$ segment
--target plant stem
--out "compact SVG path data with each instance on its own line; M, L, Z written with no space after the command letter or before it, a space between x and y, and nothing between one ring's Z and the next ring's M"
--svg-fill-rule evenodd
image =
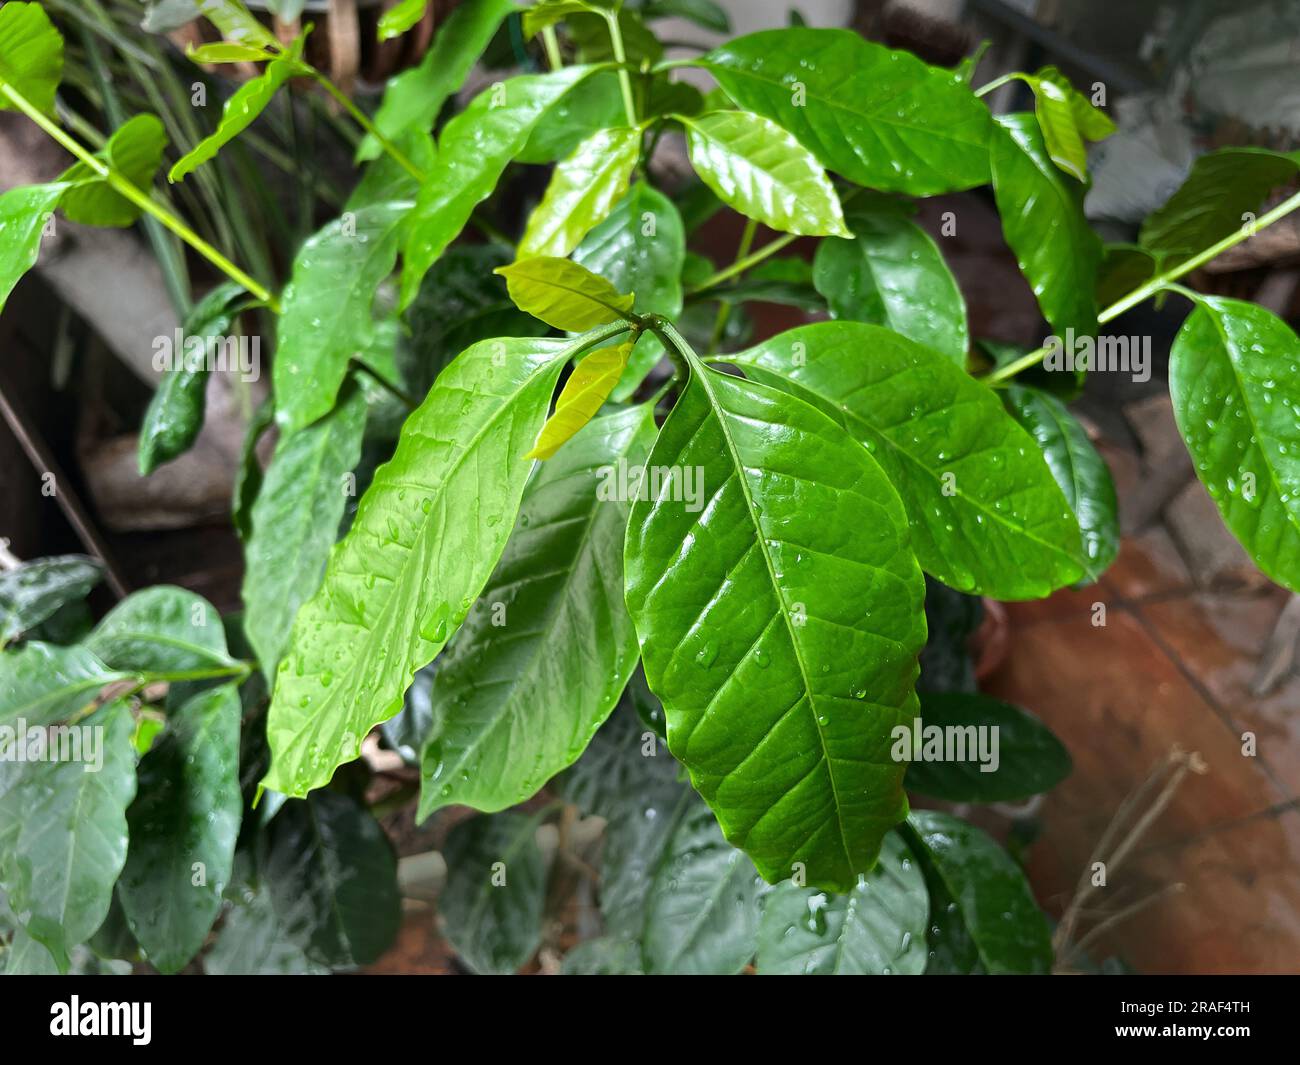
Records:
M1169 287L1170 283L1212 260L1219 255L1296 210L1300 207L1300 191L1262 216L1250 226L1238 230L1176 266L1157 275L1103 310L1098 316L1098 324L1105 324L1148 298ZM982 381L992 386L1013 377L1042 361L1050 350L1045 346L981 377Z
M399 388L365 363L353 358L350 364L354 370L365 375L375 382L383 389L406 406L411 411L415 410L420 404L419 400Z
M627 62L626 53L620 27L618 23L618 12L614 11L604 15L609 31L615 61L619 64L618 76L628 124L633 127L639 125L632 90L630 76L626 68Z
M563 60L559 46L558 39L554 25L545 27L542 32L543 41L549 65L552 71L560 71L563 67Z
M694 295L717 286L746 271L792 243L800 237L795 234L787 234L770 242L751 254L739 259L730 266L716 273L688 293Z
M710 354L717 352L723 340L732 309L732 304L721 300L711 335L709 351ZM757 221L751 218L747 222L738 246L735 261L739 262L747 258L750 254L757 230Z
M34 106L8 83L0 82L0 93L58 143L108 183L115 191L160 222L226 274L278 314L280 310L279 303L269 289L256 281L174 215L110 166L94 156Z
M373 137L385 152L413 177L418 181L422 182L426 180L426 175L379 130L356 104L321 72L311 67L313 76L332 98L338 102L366 133Z
M1018 72L1012 72L1001 76L986 84L974 92L974 96L981 97L995 90L996 89L1017 79L1024 76Z

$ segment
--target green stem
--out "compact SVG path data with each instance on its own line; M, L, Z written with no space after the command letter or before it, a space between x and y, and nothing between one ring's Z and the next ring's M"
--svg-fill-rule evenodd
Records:
M418 400L401 389L363 362L353 359L350 364L354 370L365 375L375 382L384 390L401 402L411 411L415 410L420 404Z
M1250 226L1241 228L1178 265L1157 275L1103 310L1098 316L1098 324L1105 324L1148 298L1169 287L1170 283L1194 270L1289 214L1300 208L1300 191L1262 216ZM1048 347L1043 347L981 377L986 384L996 385L1038 364L1048 353Z
M731 316L732 305L725 301L720 302L711 335L709 351L713 353L718 351L725 335L726 328ZM750 255L758 224L756 220L749 218L746 223L735 258L736 262L742 261Z
M0 82L0 93L52 138L103 179L117 192L160 222L226 274L279 314L279 305L273 294L204 240L187 225L110 166L90 153L35 107L20 93L7 83Z
M716 273L691 290L688 294L695 295L722 284L734 277L743 273L788 246L800 237L796 234L787 234L768 243L758 250L739 259L730 266Z
M1001 76L986 84L974 92L974 96L981 97L1012 81L1024 77L1024 75L1018 72L1012 72Z
M674 381L685 382L690 374L690 363L696 356L689 344L668 320L658 315L648 315L646 321L647 327L656 334L663 343L676 371Z
M543 42L549 65L552 71L560 71L563 67L563 61L554 25L545 27L542 32Z
M626 53L619 23L617 10L604 15L608 26L614 58L619 67L618 74L628 125L634 127L639 124L633 96L630 76L626 68L627 64Z
M321 72L313 68L312 74L330 96L338 102L366 133L373 137L385 152L392 158L417 181L422 182L426 181L426 175L380 131L356 104Z

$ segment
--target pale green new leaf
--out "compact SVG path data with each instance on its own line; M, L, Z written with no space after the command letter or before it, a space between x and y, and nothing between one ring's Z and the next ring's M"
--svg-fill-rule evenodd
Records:
M402 0L384 12L380 18L377 30L378 40L385 41L402 35L422 20L429 6L429 0Z
M178 709L169 713L166 729L139 765L139 794L128 812L131 842L118 890L129 928L152 964L163 972L177 972L199 951L221 907L222 894L231 876L242 805L239 782L240 697L235 684L221 684L193 695Z
M267 61L275 58L275 54L259 46L224 41L197 46L189 45L186 49L186 57L196 64L217 64Z
M0 86L8 85L43 113L54 114L56 93L63 73L63 37L53 25L41 4L11 1L0 7ZM17 110L12 101L0 93L0 110Z
M102 578L104 570L102 563L92 558L76 554L36 559L24 563L13 569L0 571L0 646L40 624L66 604L82 600Z
M19 280L37 261L46 227L68 187L65 183L48 184L16 187L0 195L0 312Z
M221 619L214 608L202 597L179 587L159 585L134 593L120 603L103 618L85 643L85 647L113 668L127 671L176 675L234 668L236 663L228 653Z
M606 279L569 260L550 257L543 257L519 261L494 271L506 278L510 296L516 306L556 329L579 332L628 318L634 303L634 295L621 293Z
M829 239L819 243L812 276L817 289L826 299L833 317L882 325L950 357L955 364L964 368L969 344L965 304L958 286L933 239L909 218L900 204L880 197L864 207L855 205L847 220L855 236L849 241Z
M929 900L922 871L896 831L884 838L879 863L846 895L834 895L784 882L765 898L758 932L757 971L765 975L921 975L927 960L926 935Z
M516 258L520 260L537 257L567 257L593 228L605 219L625 192L640 155L642 131L634 128L620 127L601 131L581 143L572 154L556 167L542 200L532 213L518 246Z
M368 730L397 712L414 673L437 655L469 610L499 558L518 509L530 465L520 459L537 438L563 363L583 348L581 342L506 339L473 345L444 370L422 405L406 420L393 459L377 471L345 539L332 550L323 585L297 616L288 653L279 666L267 727L273 761L264 786L299 797L328 782L337 766L355 757Z
M120 194L101 176L84 163L78 162L60 176L59 181L69 185L60 202L61 211L71 221L103 227L125 227L133 224L141 215L141 208ZM140 114L130 119L115 131L97 157L110 165L138 189L148 192L161 161L168 140L162 122L152 114Z
M503 557L460 632L439 661L430 698L436 711L434 728L424 752L420 821L440 807L456 803L494 812L527 800L556 774L574 762L611 711L638 661L636 637L623 600L623 541L630 504L607 489L620 467L639 469L655 436L651 410L640 407L599 418L587 425L531 482ZM582 647L581 668L576 667L571 655Z
M556 402L556 409L543 428L537 443L525 458L550 459L569 440L595 417L626 368L633 344L628 342L594 352L583 359L566 382Z
M758 32L733 40L705 56L702 62L739 107L762 114L790 132L828 168L866 187L921 196L974 187L989 182L989 112L957 74L926 65L910 53L891 50L844 29L793 28Z
M728 840L746 851L765 878L775 883L802 862L811 885L846 891L874 864L884 834L906 814L901 767L889 758L889 729L915 716L916 656L924 642L924 581L908 546L907 518L897 495L867 451L816 408L772 388L706 370L693 360L690 380L662 430L647 467L677 471L650 484L633 508L626 549L627 602L639 634L648 684L664 704L669 745L715 813Z
M691 161L697 173L719 198L739 212L778 231L804 235L850 236L837 195L821 165L799 142L776 123L760 115L742 111L717 111L694 118L683 118Z
M1300 340L1284 321L1262 307L1239 300L1204 296L1179 332L1171 352L1169 383L1177 423L1197 472L1223 516L1224 522L1267 576L1295 591L1300 591Z
M91 703L106 685L125 678L128 674L112 670L84 646L62 647L30 640L16 651L10 651L0 655L0 724L12 725L19 720L25 721L28 727L44 725L73 715Z
M200 13L214 24L226 40L243 44L275 49L279 48L279 42L271 31L261 24L240 0L197 0Z

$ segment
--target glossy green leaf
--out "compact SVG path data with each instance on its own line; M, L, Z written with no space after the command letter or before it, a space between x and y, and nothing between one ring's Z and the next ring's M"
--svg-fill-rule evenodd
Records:
M0 724L11 726L23 720L28 727L41 726L75 714L91 703L105 686L128 675L111 669L84 646L61 647L30 640L18 650L0 654Z
M280 45L274 35L252 14L241 0L197 0L199 10L221 33L222 37L229 41L276 49Z
M568 16L566 26L569 39L575 47L578 61L585 63L616 62L608 20L605 16L578 12ZM619 32L622 38L626 59L635 69L652 68L663 58L664 49L658 38L636 12L624 6L617 16ZM611 8L618 6L618 0L597 0L598 4Z
M828 168L860 185L921 196L974 187L989 182L988 142L990 127L988 110L954 72L928 66L911 54L871 43L850 30L795 28L754 33L727 43L704 57L703 63L740 107L762 114L788 130Z
M611 711L639 659L636 638L623 598L623 541L630 504L601 490L622 468L640 468L655 434L650 410L641 407L602 417L587 425L531 482L510 540L494 574L436 670L430 701L440 709L422 759L424 768L419 820L445 805L458 804L495 812L524 801L576 760ZM576 669L570 656L582 646L583 666Z
M1142 225L1139 242L1143 247L1163 254L1167 260L1177 261L1188 258L1244 227L1250 226L1269 192L1275 188L1293 181L1300 166L1300 152L1284 153L1249 147L1230 147L1207 153L1196 159L1187 178L1164 205L1148 217Z
M167 674L183 674L225 669L236 665L228 653L221 619L213 607L200 596L179 587L159 585L134 593L120 603L103 618L84 645L112 668L128 671Z
M633 307L634 295L619 292L608 280L569 260L550 257L542 257L520 261L495 271L505 277L511 298L518 307L556 329L579 332L627 318Z
M65 604L83 599L102 578L104 570L102 562L79 554L35 559L24 563L13 569L0 571L0 647L47 619Z
M640 129L621 127L601 131L581 143L573 153L556 167L542 200L531 215L517 250L519 260L537 257L567 257L593 228L606 218L625 192L640 155L642 134Z
M63 173L58 181L69 185L60 202L61 211L70 221L105 227L125 227L133 224L141 215L141 208L125 198L87 164L79 162ZM147 192L160 165L167 138L162 122L152 114L135 115L115 131L97 157L110 165L137 188Z
M614 6L612 0L604 3L599 0L539 0L523 13L522 28L523 36L528 39L574 14L598 12Z
M1049 156L1058 167L1081 182L1087 181L1087 160L1085 140L1101 140L1115 132L1116 127L1109 117L1079 92L1057 68L1049 66L1040 69L1035 75L1020 75L1035 93L1035 113Z
M2 310L13 289L22 277L37 261L46 227L68 187L66 183L48 184L16 187L0 195L0 232L4 239L0 243L0 310Z
M215 940L203 959L204 972L209 975L311 975L327 973L330 969L311 959L305 945L292 938L274 907L272 892L266 884L247 885L236 888L234 901L223 917ZM314 916L321 924L329 920L328 911ZM308 885L299 885L305 894Z
M119 888L121 903L132 933L154 966L164 972L177 972L199 951L221 907L222 894L230 879L242 805L238 777L241 706L236 685L224 684L194 694L177 710L169 714L166 730L139 765L139 794L127 813L131 842Z
M136 792L135 754L130 740L134 725L126 702L114 701L84 720L81 728L50 735L49 743L58 746L60 760L26 762L17 766L17 779L0 790L0 885L28 933L46 947L62 969L66 969L69 949L91 937L108 913L114 886L127 855L127 808Z
M536 840L537 818L510 813L476 817L458 824L449 835L443 851L448 877L438 900L447 938L467 964L478 973L500 975L516 972L534 953L541 941L547 870Z
M779 231L805 235L849 236L838 197L822 167L804 147L776 123L760 115L741 111L717 111L693 118L683 118L691 161L698 175L720 199L739 212Z
M347 536L331 553L323 585L297 615L289 651L279 666L267 728L273 759L265 786L298 797L327 782L338 765L355 757L368 730L397 712L415 671L432 661L464 618L502 552L519 505L530 466L521 459L540 431L562 365L585 344L543 340L501 340L481 343L467 350L442 373L422 405L408 418L392 460L378 470Z
M5 964L3 971L4 975L52 976L60 974L57 964L50 952L20 926L14 931L12 939L2 957Z
M1267 576L1297 592L1300 587L1300 340L1284 321L1260 306L1229 298L1203 296L1177 335L1171 352L1169 382L1176 420L1197 472L1222 514L1225 523Z
M639 634L649 686L664 703L670 748L685 765L731 842L745 850L768 881L782 879L800 862L813 886L847 890L873 865L884 833L906 814L900 772L885 749L890 728L914 716L915 657L924 640L922 576L907 545L906 516L896 494L873 459L835 423L806 403L765 386L693 366L690 381L667 420L648 462L651 479L633 509L627 540L627 601Z
M1067 501L1032 438L1002 408L995 394L940 354L878 326L835 321L791 330L727 360L821 408L867 447L888 474L908 510L912 548L923 569L955 588L1006 600L1038 598L1083 576L1081 535Z
M11 1L0 7L0 86L10 86L30 103L46 114L54 114L56 93L63 74L63 37L53 25L41 4ZM15 110L15 104L0 93L0 110Z
M377 29L378 40L384 41L401 36L422 20L429 6L429 0L402 0L384 12L380 18Z
M295 258L292 277L282 296L283 308L278 327L279 344L273 367L277 422L283 432L292 433L314 422L333 409L350 361L373 344L377 326L372 310L379 285L392 273L411 206L408 201L375 205L342 215L308 239Z
M348 494L355 491L350 475L359 462L366 421L366 402L359 388L346 390L339 405L324 418L307 428L280 438L251 514L251 534L246 547L246 570L243 585L244 629L264 674L271 679L286 647L294 618L302 604L316 591L338 532Z
M405 248L400 306L408 307L418 291L423 276L465 226L476 206L491 194L507 165L526 146L531 132L548 110L597 69L589 66L573 66L548 74L522 75L494 85L478 95L465 111L449 122L441 135L439 156L416 203Z
M1154 277L1160 268L1160 255L1137 245L1119 243L1105 245L1097 282L1097 300L1099 307L1105 308L1114 303Z
M595 417L626 368L633 344L627 342L593 352L582 360L566 382L556 402L556 409L543 427L537 443L526 458L551 459L561 447Z
M1045 974L1052 965L1051 936L1047 921L1037 906L1022 871L1002 849L982 831L950 815L934 811L913 811L908 821L930 890L932 913L943 917L936 922L944 935L967 944L970 953L943 946L946 953L989 973ZM939 949L932 939L931 951Z
M363 175L346 202L343 210L355 212L367 207L401 201L414 201L422 184L390 154L384 154L366 165ZM432 135L424 130L412 129L397 136L393 143L421 173L426 173L433 167L437 152Z
M644 19L667 18L684 18L706 29L725 34L731 32L730 19L726 10L712 0L649 0L639 6L639 12Z
M758 934L757 971L765 975L920 975L926 966L926 933L929 902L923 875L911 852L896 832L884 838L879 862L848 895L833 895L783 882L765 899Z
M657 313L671 320L681 314L683 303L681 275L685 256L685 232L681 217L674 203L647 182L637 181L605 221L591 231L573 254L574 261L610 281L618 291L634 293L634 310L639 314ZM620 402L628 399L664 354L663 345L653 333L644 333L637 342L621 381L614 389L612 399Z
M1034 389L1013 385L1001 392L1007 409L1037 442L1048 465L1072 510L1082 533L1083 557L1090 578L1095 581L1118 556L1120 533L1116 490L1105 462L1090 441L1085 430L1058 398Z
M232 305L246 293L241 285L232 281L220 285L205 296L189 313L183 328L184 338L202 338L203 343L197 351L172 352L178 364L167 368L146 412L139 436L139 468L142 476L147 476L162 463L169 461L189 450L202 428L206 404L206 390L210 367L209 358L215 358L237 315L237 309Z
M922 693L919 725L913 729L912 744L919 740L921 749L908 752L912 760L905 781L907 790L947 801L988 803L1021 801L1050 790L1066 778L1073 768L1069 754L1057 738L1034 716L1018 707L975 692ZM936 753L949 760L933 760ZM946 735L952 743L940 745Z
M389 80L380 106L374 118L376 128L392 141L411 130L426 131L431 129L445 104L463 83L503 21L516 8L512 0L466 0L454 9L440 27L432 45L416 67L403 71ZM375 159L382 154L382 147L373 136L366 135L357 152L357 160Z
M1101 257L1101 242L1085 220L1082 205L1084 186L1063 174L1050 158L1034 115L1021 113L998 116L990 143L995 197L1005 238L1034 292L1044 316L1060 338L1071 328L1079 335L1094 335L1097 330L1096 280Z
M584 81L580 90L564 97L550 108L535 125L525 146L516 154L516 161L531 164L547 164L556 162L570 155L579 144L603 129L626 125L627 118L616 70L608 70L594 74Z
M957 365L964 368L969 344L965 304L958 286L933 239L909 218L900 204L881 198L851 210L847 221L855 237L851 240L824 239L817 249L813 281L828 303L833 317L882 325L948 356Z

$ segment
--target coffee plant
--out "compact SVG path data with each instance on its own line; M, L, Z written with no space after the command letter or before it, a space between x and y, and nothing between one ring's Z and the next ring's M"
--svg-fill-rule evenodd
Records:
M726 16L709 1L467 0L449 17L421 65L396 76L370 116L305 60L304 35L284 43L235 0L181 0L172 15L211 20L224 40L192 51L194 62L262 64L227 101L219 125L169 166L172 184L205 167L290 85L317 84L360 126L359 179L341 214L303 244L281 291L243 271L151 192L168 147L163 124L149 113L129 117L94 151L58 119L63 40L39 3L0 7L0 106L27 116L76 159L57 180L0 196L0 304L35 261L52 218L113 227L152 217L226 276L185 322L200 357L168 370L139 433L142 473L188 450L202 423L212 347L248 314L274 320L273 398L252 421L233 514L247 551L242 615L223 618L198 595L166 585L130 594L95 625L82 602L100 568L80 556L36 560L0 575L0 745L0 919L7 971L59 971L141 957L163 972L325 971L374 961L396 933L399 894L392 849L366 804L362 743L373 735L421 768L420 820L452 805L482 811L451 829L438 908L450 942L476 972L511 972L542 942L549 875L537 828L575 811L605 820L597 893L605 933L568 952L566 972L1044 972L1053 964L1049 925L1010 854L953 814L909 807L908 792L961 803L1026 800L1069 773L1069 756L1033 715L977 693L964 647L985 598L1023 601L1096 580L1118 552L1115 492L1105 465L1066 405L1107 352L1098 328L1141 302L1175 293L1194 306L1172 349L1169 384L1181 434L1225 522L1269 578L1300 591L1300 340L1264 308L1179 287L1176 280L1300 206L1296 195L1256 217L1271 190L1293 180L1300 156L1243 147L1206 154L1132 245L1104 246L1084 219L1088 143L1112 133L1100 86L1080 91L1052 67L972 87L973 62L942 70L846 31L792 26L737 38L697 58L666 60L652 26L672 14L725 30ZM991 185L1005 236L1055 338L1036 352L975 339L940 245L913 220L914 199ZM473 66L501 40L515 41L527 71L493 83L444 121ZM735 261L718 264L686 248L693 229L723 209L746 219ZM750 345L750 304L789 303L823 319ZM928 752L930 725L950 736L1000 735L993 766ZM697 183L659 189L652 164L669 138L683 137ZM1033 90L1034 112L992 115L981 97L1010 78ZM512 176L545 164L550 179L521 226L504 221L524 195ZM31 754L85 736L97 767ZM426 8L409 0L386 15L380 33L401 35ZM264 474L253 446L274 425L279 437ZM779 254L800 237L817 242L813 261ZM686 69L712 76L711 92L682 77Z

